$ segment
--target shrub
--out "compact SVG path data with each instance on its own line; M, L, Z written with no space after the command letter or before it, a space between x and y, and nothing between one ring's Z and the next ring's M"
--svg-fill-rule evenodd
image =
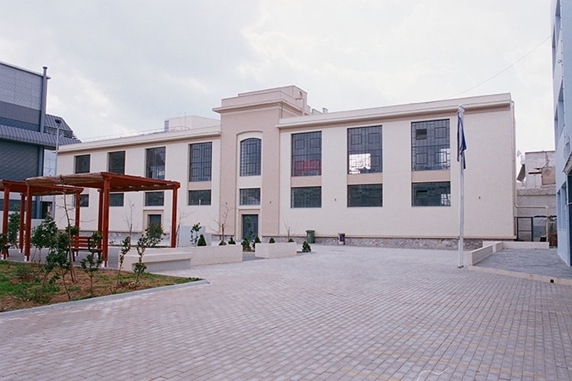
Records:
M259 243L261 243L261 241L259 237L257 236L256 236L252 246L253 250L254 249L256 244Z
M230 237L229 241L228 242L229 245L235 245L236 243L233 238L234 237Z
M9 215L8 228L8 241L12 247L16 247L18 242L18 233L20 229L20 217L19 208L17 205L15 208L15 212Z
M269 240L270 245L271 244L276 242L275 241L273 237L272 236Z
M252 249L250 245L250 241L245 237L242 241L242 245L243 251L249 252L253 250Z
M197 244L197 246L207 246L207 244L205 238L203 234L202 233L199 237Z
M291 238L290 239L289 237L288 242L296 242Z
M311 248L307 241L304 241L302 247L302 252L311 252Z

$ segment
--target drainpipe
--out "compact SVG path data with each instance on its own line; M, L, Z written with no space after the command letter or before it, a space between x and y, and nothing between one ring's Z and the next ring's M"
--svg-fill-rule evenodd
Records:
M39 133L45 133L45 126L47 103L47 82L48 78L47 73L47 66L43 67L42 83L41 90L40 110ZM38 176L44 176L44 151L45 147L41 147L41 154L38 155ZM36 201L35 216L41 216L41 197L36 195Z

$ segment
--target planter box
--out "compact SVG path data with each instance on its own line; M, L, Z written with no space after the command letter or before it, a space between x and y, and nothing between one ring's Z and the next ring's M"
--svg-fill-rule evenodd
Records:
M255 256L261 258L278 258L293 257L297 255L297 244L294 242L289 242L287 243L275 243L271 244L267 243L257 243L255 247Z
M191 261L193 266L215 264L242 262L242 245L225 245L223 246L214 246L192 247Z

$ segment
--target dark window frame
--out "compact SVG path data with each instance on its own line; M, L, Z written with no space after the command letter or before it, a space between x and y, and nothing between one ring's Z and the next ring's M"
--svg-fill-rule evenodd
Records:
M189 181L192 182L212 181L212 142L203 142L201 143L194 143L189 145Z
M166 156L166 146L161 147L147 148L146 151L146 157L145 161L146 165L145 173L147 178L159 179L164 180L165 178Z
M125 151L115 151L113 152L108 152L108 172L112 173L121 174L125 174Z
M411 123L411 159L412 171L443 170L450 170L450 119L439 119L437 120L420 121Z
M247 138L240 142L240 177L251 176L261 176L261 162L262 140L258 138Z
M124 193L110 193L109 206L112 207L123 207L124 205Z
M347 194L347 207L383 207L383 184L354 184L348 185Z
M451 186L450 182L424 182L422 183L412 183L412 207L451 207Z
M291 177L306 176L321 176L322 172L322 131L312 131L314 132L297 133L291 135Z
M153 192L145 192L145 205L146 207L153 206L164 206L164 191L155 191Z
M383 146L382 125L365 127L348 128L347 133L347 174L374 173L383 173Z
M188 206L210 206L212 202L212 192L209 188L208 190L188 190Z
M90 173L90 154L86 154L84 155L80 155L74 156L74 173L77 174L86 173Z
M291 187L291 208L322 208L322 189L321 185L316 187Z
M243 188L239 190L239 205L243 206L250 205L260 205L261 195L261 188Z

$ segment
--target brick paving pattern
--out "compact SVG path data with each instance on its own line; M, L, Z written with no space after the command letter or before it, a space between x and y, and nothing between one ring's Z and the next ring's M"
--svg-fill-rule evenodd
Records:
M457 253L453 251L314 246L314 252L293 258L249 261L241 263L198 267L172 274L203 277L209 284L171 288L156 292L0 314L0 380L416 380L572 380L572 287L456 268Z

